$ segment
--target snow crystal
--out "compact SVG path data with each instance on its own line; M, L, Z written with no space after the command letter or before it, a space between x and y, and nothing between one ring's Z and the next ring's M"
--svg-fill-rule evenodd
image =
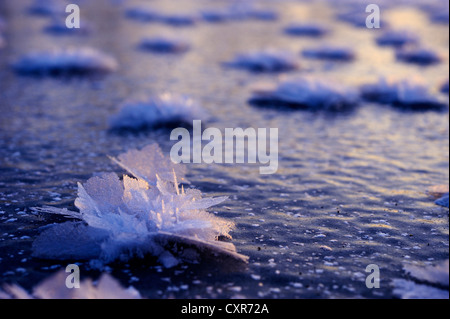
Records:
M8 285L4 285L3 290L5 291L0 290L0 299L86 299L141 299L140 293L132 287L127 288L123 288L120 283L108 274L102 274L98 282L94 284L92 280L88 279L81 281L79 289L68 289L66 286L67 273L62 270L45 280L33 288L32 294L29 294L26 290L19 286L14 284Z
M298 68L298 64L296 58L293 54L289 52L272 49L265 49L265 50L247 53L243 54L239 54L235 57L233 61L224 64L233 67L247 69L251 71L266 72L276 72L294 70Z
M144 99L126 103L122 105L118 113L114 115L110 118L110 128L114 130L140 130L164 126L183 125L192 125L192 121L198 119L204 119L207 115L206 111L192 99L186 96L168 93L164 93L157 96L148 97Z
M376 38L376 43L381 46L389 46L400 47L409 44L414 44L418 42L418 37L411 32L403 30L390 30L386 31Z
M222 203L227 197L203 198L199 190L179 188L177 173L183 178L185 170L177 168L181 166L173 163L168 158L164 158L158 145L152 144L141 150L132 150L113 160L135 177L124 175L121 181L115 173L105 173L91 178L83 185L78 183L78 196L74 203L79 212L50 207L35 208L39 211L58 214L82 220L83 222L68 222L56 225L42 232L33 244L33 256L41 258L56 259L90 259L93 267L100 267L115 260L125 261L135 257L142 257L147 254L159 257L159 261L167 267L175 266L180 260L197 261L200 256L205 255L226 258L246 263L248 258L237 253L233 243L218 241L219 237L230 238L229 232L235 227L233 223L206 212L207 208ZM69 237L73 246L70 246ZM83 245L88 245L84 250Z
M362 97L367 100L385 104L389 104L414 109L440 109L445 105L441 100L433 96L429 91L427 87L422 84L420 80L412 79L397 80L381 78L377 83L371 84L365 84L360 87Z
M163 36L156 36L158 37L146 38L140 41L139 47L143 49L155 52L166 53L181 53L185 52L189 50L190 46L188 42L180 38L171 37Z
M438 54L433 51L429 49L424 48L410 47L411 48L398 49L396 52L396 59L403 62L408 63L416 64L424 66L439 63L441 62L441 58Z
M301 36L320 37L326 35L329 31L329 29L321 25L315 24L302 24L296 23L288 26L284 28L284 32L289 35L296 36Z
M81 74L97 72L106 72L116 70L118 66L115 59L95 49L86 47L86 48L55 49L48 51L39 51L30 53L22 57L13 63L13 67L18 73L29 74L48 74L52 75L57 74Z
M310 58L323 59L336 60L349 61L355 59L355 54L352 49L341 47L323 46L323 47L304 49L301 54L305 57Z
M304 108L314 110L340 110L354 106L358 103L358 96L353 90L335 84L312 78L295 78L282 81L275 89L268 89L256 90L248 103L259 105L276 105L287 106L297 108Z

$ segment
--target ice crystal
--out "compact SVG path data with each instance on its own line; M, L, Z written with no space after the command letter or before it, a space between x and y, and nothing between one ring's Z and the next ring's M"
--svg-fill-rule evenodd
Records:
M93 48L86 47L84 48L78 48L56 49L45 51L32 52L22 57L13 63L13 67L18 73L31 74L81 74L97 72L106 72L116 70L118 65L115 59Z
M207 115L206 111L191 98L186 96L169 93L166 92L157 96L153 96L128 102L122 105L118 113L112 116L110 120L110 127L114 130L140 130L164 126L181 125L192 125L192 121L196 119L204 119Z
M69 222L57 225L43 231L33 244L33 252L36 257L52 259L65 259L72 258L91 259L91 265L100 267L117 259L124 260L149 254L159 257L159 261L168 267L178 264L179 260L197 261L197 255L206 252L211 255L219 255L246 262L246 257L237 253L233 243L216 240L220 238L231 238L229 233L234 227L233 223L209 213L205 210L224 201L228 197L203 198L200 190L186 189L178 183L184 179L184 169L164 157L158 145L154 144L140 150L132 150L117 157L114 161L135 177L124 175L122 180L114 173L104 173L91 178L84 184L78 183L78 196L74 202L79 211L49 207L37 208L38 211L58 214L77 219L84 222ZM85 250L80 244L89 243Z

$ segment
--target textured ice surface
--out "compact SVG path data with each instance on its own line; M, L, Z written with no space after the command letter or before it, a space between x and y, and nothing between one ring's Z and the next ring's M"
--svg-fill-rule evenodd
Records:
M178 37L160 36L155 36L157 37L145 38L141 40L139 46L142 49L162 53L182 53L187 51L190 49L190 45L187 41L183 39Z
M355 58L355 54L352 49L348 48L341 47L327 46L321 46L323 47L310 48L302 50L302 54L304 57L311 58L330 60L334 60L349 61L353 60Z
M186 96L178 95L170 93L164 93L158 96L147 97L145 99L128 102L121 106L119 112L111 117L110 122L111 129L118 130L139 130L148 129L156 127L176 125L192 125L192 120L203 119L207 116L205 110L192 99Z
M285 71L294 70L298 68L298 63L296 59L295 55L289 52L280 50L272 49L265 49L265 50L240 54L235 57L233 61L224 64L233 67L247 69L252 71L263 72L278 72Z
M124 288L112 277L106 273L101 276L98 281L94 283L91 279L81 280L79 288L72 289L66 288L66 279L69 274L62 270L34 287L31 294L21 287L17 285L4 285L3 292L0 288L0 299L141 299L140 293L132 287Z
M414 44L418 42L418 37L410 31L402 30L390 30L386 31L376 38L376 43L381 46L391 46L398 47L410 44Z
M381 78L377 83L362 85L360 88L362 97L368 100L384 104L390 104L413 109L439 109L444 107L445 103L431 94L426 86L422 84L420 80L412 79L396 80Z
M163 156L159 146L152 144L139 151L134 149L113 160L137 178L124 175L122 180L114 173L104 173L89 179L84 185L78 183L78 196L74 203L79 212L49 207L36 209L42 212L54 213L82 220L85 224L70 222L56 225L42 232L33 245L33 255L40 258L53 259L90 259L93 267L101 267L105 264L117 260L125 261L135 257L142 257L148 254L158 257L160 262L168 268L178 264L180 260L197 261L199 255L213 255L224 256L240 262L246 262L247 258L237 253L233 243L217 241L219 237L232 237L228 234L234 227L233 223L209 213L205 210L224 201L227 197L203 198L199 190L179 188L177 172L183 177L183 170ZM70 249L70 237L76 247ZM83 244L87 244L86 251L82 249Z
M297 108L304 108L314 110L341 110L358 104L358 94L352 89L346 88L334 83L330 83L325 81L311 78L302 77L300 78L295 78L282 81L275 89L266 89L254 91L253 95L250 99L250 104L275 105L279 105Z
M409 48L404 48L396 50L396 56L397 60L407 63L422 65L424 66L439 63L442 61L440 55L430 49L417 47L407 47Z
M80 74L100 72L107 72L117 70L118 64L114 58L93 48L86 47L84 48L78 48L56 49L48 51L42 51L32 52L20 58L13 63L13 67L18 73L27 74L40 74L44 75L67 74Z
M288 26L284 28L284 32L289 35L296 36L300 36L319 37L323 36L329 33L329 29L324 26L317 24L309 23L311 24L304 24L296 23Z

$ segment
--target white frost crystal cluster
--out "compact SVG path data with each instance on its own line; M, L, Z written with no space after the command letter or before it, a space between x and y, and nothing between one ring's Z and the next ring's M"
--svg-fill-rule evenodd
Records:
M79 212L50 207L39 208L38 211L58 214L82 220L82 222L68 222L57 225L43 231L33 244L33 255L40 258L53 259L91 259L91 265L100 267L115 260L125 261L135 257L143 257L148 254L158 257L160 262L167 267L175 266L182 260L197 262L199 257L203 254L246 262L248 258L237 253L233 243L217 240L221 238L231 238L229 233L235 225L231 222L206 212L207 208L225 201L227 197L203 198L200 190L180 188L179 181L185 181L185 168L165 157L157 144L152 144L140 150L132 150L112 159L135 177L124 175L122 180L114 173L104 173L89 179L84 185L78 183L78 196L74 203Z

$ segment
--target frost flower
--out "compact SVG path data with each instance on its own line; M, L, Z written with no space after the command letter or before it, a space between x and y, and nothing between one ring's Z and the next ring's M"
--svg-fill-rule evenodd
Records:
M33 245L33 255L40 258L53 259L91 259L91 266L100 267L115 260L128 260L134 257L143 257L148 254L158 257L159 261L167 267L175 266L182 260L198 262L199 256L206 255L228 258L246 263L247 257L237 253L233 243L217 240L221 238L231 238L229 233L235 225L231 222L208 213L206 209L227 199L226 197L204 198L199 190L180 188L179 180L184 181L184 168L164 157L158 145L153 143L140 151L134 150L122 154L114 161L135 177L124 175L122 181L115 173L104 173L91 178L84 184L78 183L78 196L74 203L79 211L72 211L50 207L39 208L38 211L58 214L81 220L83 222L68 222L46 229L36 240Z
M42 51L32 52L22 57L13 63L13 67L18 73L27 74L57 75L60 74L85 74L90 73L115 71L118 65L115 59L93 48L86 47L82 48L56 49L48 51Z

